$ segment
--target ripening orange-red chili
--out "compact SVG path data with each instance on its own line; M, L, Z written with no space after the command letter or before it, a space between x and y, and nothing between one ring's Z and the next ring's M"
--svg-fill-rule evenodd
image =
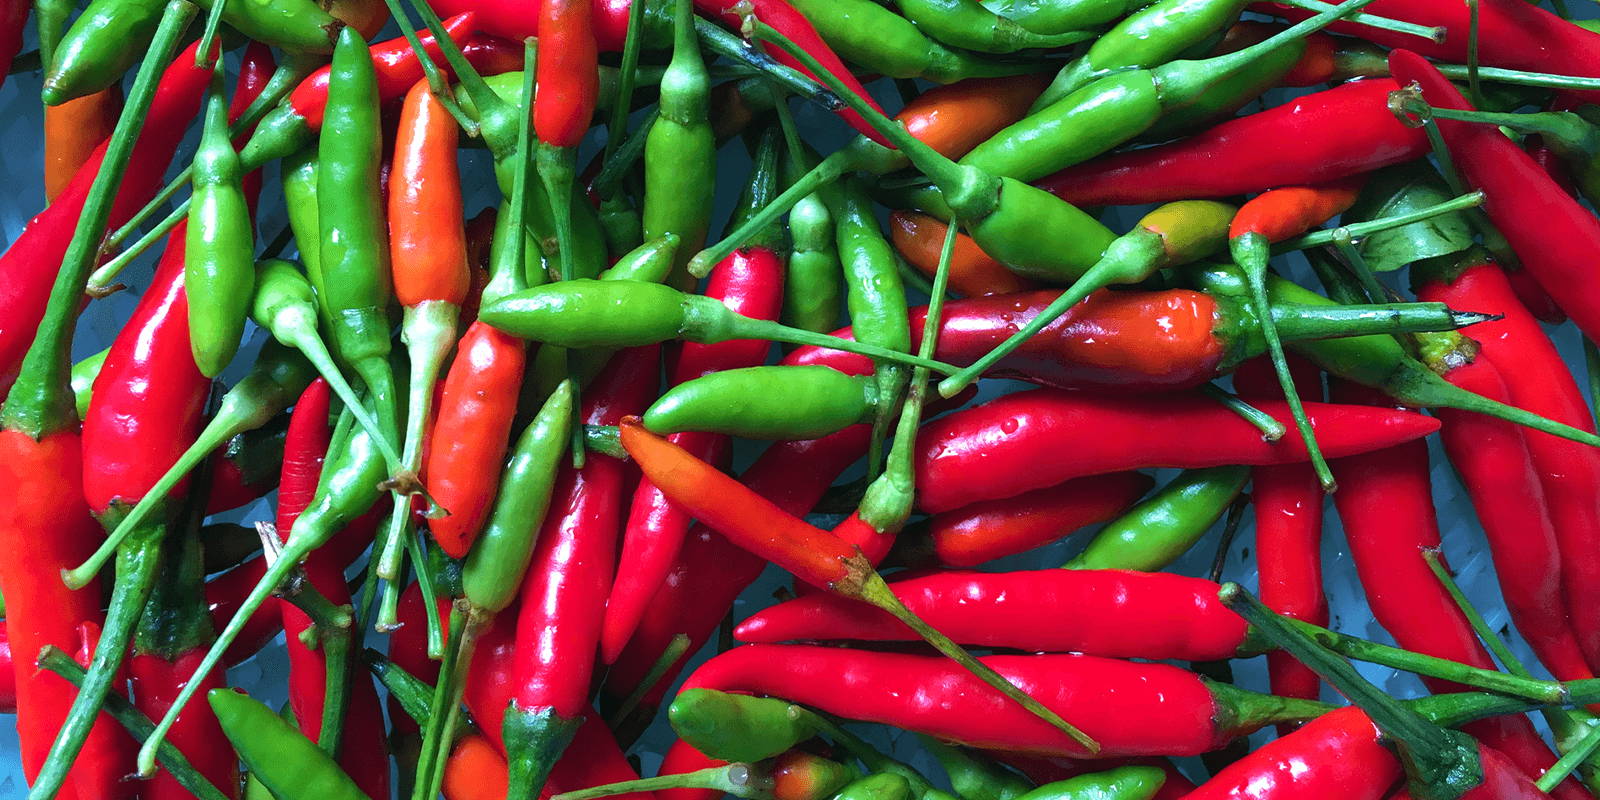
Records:
M956 293L966 297L1023 292L1037 287L1036 283L1015 273L986 253L966 233L959 233L947 268L949 285ZM937 269L947 225L931 216L913 211L895 211L890 218L890 231L893 244L906 261L925 275L932 277Z
M44 186L47 201L51 201L64 190L78 170L90 157L94 151L111 133L122 106L120 87L115 86L53 106L45 106L44 140Z
M410 307L428 301L443 301L458 306L465 301L470 281L467 265L460 179L456 158L458 127L438 99L433 96L425 80L418 81L405 96L397 132L388 201L390 247L395 293L402 306Z

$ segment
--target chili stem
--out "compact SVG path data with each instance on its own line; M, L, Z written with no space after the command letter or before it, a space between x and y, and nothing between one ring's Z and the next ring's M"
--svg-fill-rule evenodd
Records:
M689 269L692 274L702 277L756 234L768 228L802 199L858 168L858 150L848 146L830 154L819 162L717 243L703 249L689 260Z
M608 727L618 728L638 707L649 690L655 686L673 665L683 658L688 651L691 640L685 633L677 633L671 638L660 656L652 665L650 669L616 709L607 718Z
M1260 431L1264 440L1274 442L1282 438L1287 431L1286 427L1271 416L1231 393L1211 382L1201 388L1204 393L1216 400Z
M412 800L427 800L438 797L435 778L442 778L442 768L452 742L447 734L449 714L440 711L459 706L464 688L459 674L470 662L472 647L478 629L484 622L481 615L471 608L466 600L458 599L452 604L449 622L449 639L441 665L431 704L432 711L426 723L416 773ZM430 603L426 603L428 616L437 616Z
M157 755L160 763L168 770L179 785L202 800L228 800L228 796L203 776L177 747L169 743L161 743ZM138 742L148 738L155 726L148 718L120 694L112 693L106 696L102 710L118 722ZM52 645L47 645L41 649L37 659L38 666L59 676L76 687L81 687L86 681L86 671L64 652Z
M1334 231L1334 247L1350 267L1352 272L1363 289L1376 302L1383 302L1390 294L1379 281L1363 256L1353 243L1347 229L1341 228Z
M659 108L651 108L642 120L639 128L617 143L615 150L606 155L599 172L591 183L591 187L602 200L614 197L619 190L623 179L629 174L642 158L649 132L660 117Z
M790 93L814 103L829 111L838 111L846 106L837 87L825 87L799 71L780 63L756 49L747 42L710 21L697 17L694 21L696 34L710 50L744 64L767 76ZM808 69L817 70L808 63Z
M1473 191L1441 203L1426 207L1413 212L1316 231L1275 244L1271 247L1274 255L1335 243L1342 236L1352 239L1360 239L1375 233L1390 230L1440 216L1482 206L1485 198L1481 191ZM1373 297L1374 302L1381 302L1381 297Z
M215 38L225 8L228 0L211 0L211 4L195 56L195 66L201 68L210 68L216 60L221 60L212 56Z
M322 649L324 668L324 699L317 743L322 751L334 759L338 756L348 694L348 669L354 618L351 605L334 605L301 574L290 580L283 597L311 618L316 644ZM262 535L275 537L276 533L266 532Z
M550 800L588 800L628 793L675 789L700 789L713 790L749 800L769 800L773 797L771 777L754 764L734 763L718 767L710 767L688 773L666 775L613 783L555 795Z
M601 158L602 165L609 164L622 141L627 135L627 125L641 48L641 37L645 13L642 4L637 9L630 7L618 75L615 100L607 126L607 135ZM602 199L610 198L608 194L600 194Z
M1446 37L1446 28L1439 26L1425 26L1359 12L1348 18L1350 22L1378 29L1416 36L1438 43L1443 42ZM1332 9L1334 5L1313 0L1285 0L1286 5L1320 13Z
M398 0L385 0L386 5L402 33L417 56L431 92L464 132L473 137L478 136L478 125L460 106L450 89L450 83L424 48L409 16L401 6ZM467 64L464 57L457 52L458 59L450 57L454 41L442 27L442 21L436 26L437 14L425 23L457 76L464 76L458 63ZM419 7L419 13L426 21L432 12L425 0L419 5L430 10L425 15ZM463 77L459 79L463 86L468 86L468 79ZM474 70L471 77L483 83Z
M1595 753L1600 746L1600 726L1589 730L1580 742L1569 750L1539 778L1534 782L1541 792L1549 793Z

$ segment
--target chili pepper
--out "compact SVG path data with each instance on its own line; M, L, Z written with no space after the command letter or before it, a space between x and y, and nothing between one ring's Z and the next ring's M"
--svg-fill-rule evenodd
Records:
M911 333L906 317L905 294L891 246L881 232L870 201L859 183L852 181L835 193L837 201L832 208L835 219L835 234L845 278L846 304L857 340L884 350L907 353L911 347ZM874 365L873 444L869 445L868 476L875 477L880 467L878 442L888 433L889 422L901 399L909 378L908 372L896 363L881 361ZM791 438L811 438L803 434Z
M102 145L77 172L69 186L47 208L33 218L0 259L0 307L6 309L4 325L0 325L0 386L9 387L43 317L55 272L37 268L40 263L61 263L109 145ZM111 223L124 220L151 197L182 136L185 125L193 117L210 73L185 62L182 56L166 71L146 114L146 124L116 190L108 218Z
M1363 590L1375 619L1406 649L1489 669L1493 664L1458 609L1429 570L1420 552L1439 548L1440 538L1431 496L1426 448L1418 441L1337 461L1333 466L1341 486L1334 498ZM1553 759L1525 717L1502 717L1473 724L1470 731L1499 749L1514 753L1524 769L1544 769ZM1386 401L1374 391L1335 382L1331 393L1335 399ZM1446 691L1448 684L1429 680L1430 688Z
M478 735L468 735L458 742L445 768L443 783L443 793L447 800L496 800L504 797L509 778L504 760L485 737Z
M870 422L886 409L893 411L892 403L883 399L877 384L870 376L850 376L824 366L743 367L712 373L674 387L661 396L644 414L644 427L655 433L703 432L767 439L806 439L828 435L854 424ZM774 404L732 406L734 398L749 398L754 391L774 398Z
M318 146L318 192L330 201L319 205L321 285L317 285L319 299L331 324L335 350L365 382L386 438L393 440L399 428L393 373L388 358L390 350L389 326L385 312L391 292L391 275L378 182L381 154L376 71L365 44L353 30L343 29L335 49L323 129Z
M4 84L4 76L9 73L14 58L21 49L28 14L32 3L18 1L10 2L0 9L0 85Z
M539 537L522 588L523 603L517 626L513 698L503 723L513 795L524 798L538 792L560 754L570 742L585 707L594 656L602 626L602 598L609 590L618 533L625 474L622 461L604 457L589 460L582 469L563 469L553 496L561 513L548 519ZM584 424L613 424L642 407L655 388L658 348L644 347L621 352L585 397Z
M1086 548L1064 566L1071 569L1126 569L1150 572L1163 569L1184 553L1216 522L1239 495L1251 475L1248 468L1224 466L1187 470L1176 477L1159 491L1110 523L1089 542Z
M918 480L921 508L934 514L981 500L1012 496L1078 476L1150 466L1204 467L1243 464L1297 463L1308 459L1303 444L1285 439L1270 444L1247 422L1200 393L1170 393L1159 397L1094 395L1084 392L1035 391L1012 394L931 422L920 436ZM1366 452L1419 438L1437 430L1437 422L1415 414L1354 406L1312 403L1307 411L1324 433L1318 438L1334 456ZM1285 415L1281 404L1261 403L1260 408L1275 416ZM1198 431L1204 431L1203 445L1188 441Z
M1100 259L1026 325L961 372L942 382L939 388L943 396L951 396L1040 332L1093 292L1112 283L1134 283L1144 280L1162 268L1209 256L1221 250L1226 226L1237 210L1231 205L1209 201L1189 201L1164 205L1144 216L1133 230L1109 244Z
M1179 142L1104 157L1056 172L1037 181L1040 187L1069 202L1090 205L1137 204L1206 197L1219 198L1278 186L1321 183L1415 159L1427 153L1427 138L1384 112L1382 99L1399 86L1384 78L1351 83L1300 97L1258 113L1230 120ZM1286 151L1272 144L1294 140L1296 147Z
M738 314L716 300L698 295L689 295L666 286L630 280L601 281L580 279L530 288L496 300L480 309L480 320L517 337L568 348L597 347L634 347L674 339L708 344L737 339L760 339L819 345L866 354L876 359L928 366L948 373L949 366L862 343L846 341ZM626 308L629 316L618 319L613 309Z
M1259 575L1259 592L1264 603L1280 614L1326 627L1328 620L1328 604L1323 589L1321 550L1323 494L1314 474L1306 464L1257 467L1251 472L1251 499L1256 521L1256 559ZM1314 699L1320 695L1321 679L1286 653L1274 652L1267 655L1269 676L1273 694ZM1248 401L1281 398L1281 390L1265 361L1258 359L1243 364L1234 376L1234 388ZM1291 370L1297 371L1295 383L1308 400L1321 401L1320 377L1296 360L1291 362Z
M1006 54L1026 49L1062 47L1092 38L1091 32L1080 29L1054 34L1043 34L1032 31L1012 19L984 7L975 0L903 0L896 4L903 15L932 38L951 46L986 53Z
M1215 660L1252 652L1243 623L1215 601L1214 582L1166 574L1095 568L987 573L948 571L896 581L889 585L909 608L960 643L972 646L1148 659ZM802 640L911 641L915 635L886 613L840 598L812 595L769 607L745 619L733 633L741 642L768 643Z
M1021 796L1022 800L1076 800L1080 798L1106 798L1110 800L1153 800L1166 782L1166 773L1158 766L1121 766L1102 772L1097 772L1043 785Z
M1098 155L1146 130L1163 114L1186 105L1234 73L1251 69L1258 58L1339 18L1350 15L1367 3L1356 1L1341 4L1264 41L1238 51L1200 60L1182 60L1109 74L1042 108L981 144L961 159L962 164L1020 180L1034 180Z
M253 261L254 230L243 184L243 170L227 131L227 104L219 71L214 75L206 103L201 140L195 155L193 174L194 194L186 227L183 289L195 298L188 306L189 336L195 363L203 376L216 377L232 360L242 335L255 280Z
M332 52L338 31L343 27L343 22L334 18L324 6L312 0L267 0L269 1L234 4L228 1L221 12L223 21L250 39L293 53L324 54ZM210 8L218 0L200 0L201 5Z
M601 640L603 663L613 663L618 658L678 556L692 518L645 479L634 490L623 533L620 558L606 608ZM712 272L703 295L720 301L735 312L754 318L771 320L778 318L785 296L783 265L774 250L757 246L735 252ZM735 340L713 345L685 343L671 368L670 383L680 387L702 377L763 363L771 346L762 340ZM698 456L715 462L729 447L723 438L690 434L671 438ZM776 183L776 156L775 149L765 171L758 169L752 177L753 186L763 182Z
M730 694L713 689L691 689L678 693L668 710L668 719L680 739L708 757L726 762L733 761L753 762L774 757L816 736L818 732L809 713L781 699L752 697Z
M4 627L0 624L0 713L17 714L17 684L14 668L14 659L11 648L9 634Z
M135 64L155 33L165 4L154 0L136 0L129 2L100 0L89 4L56 44L53 61L47 65L41 95L46 105L53 105L102 90L121 80L127 69Z
M1109 520L1129 507L1151 488L1153 480L1141 473L1125 472L1082 478L1008 498L982 502L932 516L927 523L927 536L938 564L953 567L971 567L994 559L1016 554L1062 538L1090 524Z
M1036 74L1000 78L973 78L930 89L908 103L895 117L912 136L949 158L958 158L995 133L1020 119L1044 83ZM785 191L733 232L694 259L690 269L698 275L759 230L771 224L782 214L817 192L828 193L823 199L830 207L835 203L828 186L853 170L882 175L910 166L907 156L863 134L816 165L802 162L791 152L791 167L797 174Z
M684 684L685 689L707 688L775 695L845 717L880 722L970 746L1040 754L1084 755L1085 748L1006 703L1002 697L942 658L794 645L748 645L724 653L703 664ZM1100 746L1098 757L1156 754L1195 754L1222 746L1227 740L1276 721L1316 716L1326 708L1321 703L1264 696L1213 683L1175 667L1072 655L989 656L983 661L1068 717L1081 719ZM1116 704L1099 705L1109 695L1120 699ZM1075 692L1078 686L1096 686L1095 692Z
M766 561L733 544L701 523L691 529L668 577L657 592L623 654L615 662L607 679L610 687L623 687L623 693L644 678L671 638L680 632L689 634L692 653L707 640L732 607L735 597L761 573ZM809 512L837 476L865 452L868 438L867 426L855 426L818 440L775 443L740 477L743 484L786 512L802 514ZM647 702L656 703L685 659L679 659L646 695Z
M1005 76L1031 71L1028 67L1014 63L991 61L963 51L949 48L923 34L913 22L891 11L869 3L851 2L824 4L809 0L792 3L818 30L824 40L847 60L892 78L924 78L940 84L948 84L965 78ZM948 12L927 9L929 15L943 15L951 24L958 24Z
M1034 289L1035 283L1017 275L986 254L965 234L959 234L949 268L951 289L966 297L1018 293ZM921 272L931 277L946 230L946 224L925 214L909 211L895 211L890 216L891 239L901 257ZM794 215L791 215L791 229L795 227Z
M672 232L682 239L673 285L684 287L689 276L683 272L691 255L705 242L714 185L715 141L709 122L709 81L693 30L693 9L691 0L675 0L673 56L662 84L660 117L649 131L644 158L645 190L642 209L644 238L650 240Z
M1526 153L1491 127L1440 119L1437 125L1465 182L1485 191L1485 212L1498 230L1503 232L1525 267L1546 288L1578 326L1593 338L1600 325L1581 295L1586 291L1588 276L1570 256L1591 242L1600 243L1600 223L1548 177ZM1471 110L1471 106L1439 73L1414 53L1399 51L1391 57L1391 69L1399 81L1420 83L1425 101L1440 108ZM1550 247L1555 240L1563 243L1563 247Z
M264 496L277 488L279 471L282 463L284 438L288 420L287 415L279 414L261 428L234 435L213 455L207 466L211 475L207 500L207 513L219 513L240 508Z
M1013 800L1026 794L1034 788L1031 781L977 752L945 744L929 737L919 737L921 745L937 759L944 770L956 795L974 800Z
M64 191L80 167L91 158L95 150L110 134L121 108L121 94L118 86L109 88L53 106L46 106L43 143L45 148L44 188L47 202L53 200ZM18 3L16 7L25 8L24 4Z
M535 158L554 214L557 243L562 255L563 279L573 278L571 227L576 149L588 128L598 102L597 50L588 0L541 0L539 7L540 40L544 47L544 57L538 59L536 81L541 90L532 100L533 123L538 142ZM663 109L663 116L673 116Z
M1325 63L1332 48L1329 35L1318 32L1275 49L1260 57L1253 69L1228 73L1209 90L1198 95L1189 102L1169 111L1138 138L1142 143L1161 142L1200 130L1233 117L1237 111L1275 87L1314 84L1316 80L1307 81L1306 73ZM1281 26L1254 27L1254 23L1240 22L1229 28L1212 55L1218 55L1236 51L1268 39L1285 29ZM1242 26L1245 31L1235 34Z
M181 681L189 678L198 659L215 634L203 598L204 573L198 530L192 527L199 521L191 512L191 521L169 542L157 589L153 592L133 637L133 651L128 663L131 686L138 709L149 717L164 714ZM199 773L229 796L236 796L238 784L237 759L209 708L196 708L180 716L172 734L172 744L180 749ZM154 799L194 797L169 773L161 773L141 788L141 796ZM202 678L207 690L223 686L224 676L215 670Z
M226 733L253 776L267 786L277 798L329 798L333 800L360 800L367 797L338 765L298 731L264 705L239 692L228 689L214 689L207 692L207 699Z

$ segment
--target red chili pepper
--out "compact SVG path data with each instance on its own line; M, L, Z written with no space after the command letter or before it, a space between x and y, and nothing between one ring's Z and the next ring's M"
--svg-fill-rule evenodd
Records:
M17 710L17 687L14 669L14 659L11 647L9 634L4 624L0 624L0 713L7 714L15 714Z
M933 513L1053 485L1072 477L1154 466L1191 468L1240 464L1258 465L1302 462L1308 457L1302 442L1289 436L1277 442L1265 442L1257 429L1214 400L1199 393L1172 393L1160 396L1117 396L1050 390L1019 392L937 419L924 428L918 443L917 482L920 508ZM1414 413L1311 402L1306 406L1322 446L1332 456L1362 453L1423 437L1439 428L1437 421ZM1277 419L1288 418L1282 403L1261 403L1260 408Z
M589 0L541 0L538 4L540 53L536 66L536 81L540 90L534 98L533 123L536 134L541 143L560 148L575 148L581 141L588 128L598 100L597 48L594 35Z
M1081 478L1007 498L976 503L932 516L927 523L927 533L939 564L953 567L972 567L994 559L1016 554L1061 539L1088 525L1109 520L1126 510L1153 486L1153 478L1138 472L1123 472Z
M276 519L276 531L280 542L288 539L296 519L314 498L331 435L328 424L332 390L320 377L304 391L295 406L285 444L285 454ZM382 711L370 680L353 680L343 735L349 739L340 752L340 764L370 797L387 797L389 770L383 746L385 739ZM292 603L283 600L279 604L290 664L288 698L300 731L316 742L322 727L327 674L323 651L308 647L301 635L313 624L310 618ZM331 603L342 606L352 600L343 574L348 561L333 548L323 547L310 554L302 564L306 580Z
M540 10L537 4L513 0L438 0L432 4L438 13L445 15L468 13L476 13L481 30L509 39L518 41L539 35ZM632 0L591 0L590 9L597 44L602 51L619 52L623 48Z
M1090 206L1143 204L1195 198L1220 198L1279 186L1321 183L1420 158L1428 152L1426 135L1399 122L1387 109L1387 97L1399 85L1388 78L1358 81L1299 97L1257 113L1230 120L1177 142L1096 159L1061 171L1037 181L1036 185L1071 203ZM1283 142L1295 142L1294 148L1283 148Z
M1600 220L1561 189L1524 151L1493 126L1442 120L1436 122L1464 182L1485 193L1484 212L1505 236L1522 263L1590 339L1600 338L1600 287L1588 253L1600 251ZM1440 108L1471 109L1471 105L1436 69L1415 53L1400 49L1390 53L1390 69L1401 83L1419 83L1425 101ZM1557 40L1540 41L1541 50ZM1600 46L1600 36L1586 33Z
M413 582L401 594L396 615L401 626L389 634L388 658L397 666L419 679L431 684L436 682L441 663L427 656L427 625L426 612L419 583ZM388 700L392 725L397 734L416 735L420 730L418 723L405 713L399 701L391 695ZM443 627L448 628L449 607L447 598L435 597L434 612L440 616Z
M1355 566L1374 618L1406 649L1483 668L1495 668L1458 607L1432 573L1422 555L1423 550L1439 548L1440 538L1431 492L1427 447L1419 440L1382 450L1339 459L1332 466L1341 488L1333 495ZM1526 717L1513 715L1474 722L1466 729L1483 742L1511 756L1524 771L1537 775L1555 760ZM1376 391L1335 381L1331 394L1336 401L1386 403L1388 399ZM1583 791L1570 779L1558 787L1557 794ZM1424 681L1435 691L1458 690L1455 686L1435 681Z
M70 185L45 209L35 216L0 258L0 357L0 390L10 386L43 315L56 271L38 265L61 263L93 181L99 171L105 148L103 144L75 175ZM193 46L182 52L164 74L112 206L108 227L120 226L153 197L176 148L197 111L201 95L209 81L210 70L196 67Z
M1483 310L1501 316L1473 329L1481 348L1479 358L1487 359L1504 378L1510 403L1589 432L1595 427L1580 389L1548 337L1516 298L1504 271L1488 261L1467 267L1451 279L1431 281L1419 288L1419 296ZM1589 448L1532 430L1524 433L1560 549L1562 581L1568 612L1590 665L1600 662L1600 609L1595 608L1595 580L1600 580L1600 505L1590 487L1600 480L1600 455Z
M455 558L464 558L486 519L494 499L526 367L526 343L480 322L474 322L462 337L455 358L443 382L438 414L432 425L423 476L433 498L449 515L428 521L430 533L443 551Z
M699 667L683 684L683 689L704 688L775 696L848 718L881 723L974 747L1044 755L1084 756L1085 750L1048 724L1034 717L946 658L798 645L745 645L720 654ZM1234 736L1266 724L1264 709L1249 709L1251 694L1219 696L1201 677L1173 666L1067 654L992 656L981 659L1022 689L1079 726L1101 745L1100 757L1155 755L1193 755L1220 747Z
M1245 643L1246 623L1218 602L1216 582L1170 574L1111 570L1047 570L997 573L943 572L891 582L890 587L912 611L959 643L974 646L1048 652L1074 652L1107 657L1208 661L1236 657ZM760 643L807 640L916 641L916 634L887 613L858 602L828 595L812 595L769 607L747 618L733 632L738 641Z
M0 0L0 86L4 85L5 77L9 72L14 57L21 50L26 22L33 3L22 0Z
M185 709L168 735L168 741L184 753L196 770L229 797L238 797L238 757L228 742L215 715L206 706L194 705ZM148 717L158 719L168 711L184 683L193 677L206 651L202 648L190 650L171 660L157 654L132 654L128 666L136 707ZM195 796L179 785L171 773L163 769L139 787L141 800L188 800ZM203 683L206 691L227 685L222 670L214 670L205 676Z
M1256 559L1259 575L1259 594L1263 603L1280 614L1326 627L1329 617L1327 599L1323 587L1321 548L1324 493L1313 470L1306 464L1256 467L1252 472L1251 502L1256 521ZM1321 678L1284 651L1267 653L1270 686L1274 694L1314 699L1321 694ZM1260 358L1244 363L1234 374L1234 389L1246 400L1282 398L1282 392L1269 364ZM1320 400L1322 396L1320 376L1301 361L1290 361L1303 399Z
M586 710L595 654L599 643L605 598L609 592L621 525L621 507L628 471L625 461L594 454L580 470L565 466L557 479L551 511L541 530L521 590L521 609L518 616L512 702L503 719L513 794L524 798L541 789L553 764L572 736L572 729ZM609 426L643 410L656 394L660 348L647 346L621 351L584 394L583 424Z
M1566 314L1534 276L1525 269L1518 268L1506 270L1506 277L1521 304L1540 321L1552 324L1564 323L1567 319Z
M691 529L669 574L652 599L636 631L608 675L607 691L620 697L628 694L646 675L678 633L690 636L689 654L699 650L733 606L735 598L760 575L768 562L731 542L702 523ZM821 499L830 484L866 452L870 431L869 425L855 425L821 439L774 443L741 477L742 484L789 514L806 514ZM671 667L645 696L646 703L657 704L688 658L687 654Z
M1248 797L1258 800L1309 800L1336 796L1350 800L1382 800L1402 777L1400 761L1383 745L1381 735L1366 714L1353 705L1322 715L1299 729L1265 745L1217 773L1187 797L1196 800Z
M620 560L606 608L601 644L603 662L616 662L677 557L693 518L645 479L635 490L623 535ZM740 249L713 268L703 294L719 300L736 312L754 318L776 320L782 311L784 266L777 254L763 246ZM717 371L764 364L771 343L757 340L735 340L714 344L684 343L672 367L671 386ZM717 464L725 459L729 440L724 436L693 432L674 434L667 438L703 459Z

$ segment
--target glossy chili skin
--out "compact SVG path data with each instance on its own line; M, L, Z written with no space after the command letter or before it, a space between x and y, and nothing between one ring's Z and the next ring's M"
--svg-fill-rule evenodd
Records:
M1294 463L1306 460L1305 446L1292 436L1268 444L1253 426L1213 400L1198 393L1171 393L1154 397L1039 390L1017 393L937 419L924 428L918 444L917 475L920 508L935 513L979 501L1011 496L1079 476L1151 466L1194 467ZM1324 450L1333 456L1362 453L1426 436L1438 428L1437 421L1408 412L1316 403L1306 406ZM1288 417L1282 403L1261 403L1262 410L1280 419Z
M601 644L604 663L615 663L675 561L693 519L645 479L634 491L625 526L618 569L606 608ZM775 251L762 247L740 249L713 269L704 292L745 316L777 320L783 306L784 268ZM771 344L761 340L735 340L714 344L684 343L678 353L669 380L674 385L714 372L764 363ZM726 437L694 433L674 434L672 440L714 463L729 447Z
M938 562L947 567L973 567L990 560L1012 555L1061 539L1089 525L1110 520L1131 506L1153 486L1153 480L1140 472L1119 472L1070 480L1062 484L1026 492L1013 497L978 502L931 516L927 522L927 534Z
M190 335L194 361L206 377L215 377L229 364L239 345L255 287L254 228L244 185L242 165L227 132L226 105L219 92L213 92L207 99L201 139L193 163L192 177L193 195L183 236L172 239L185 241L185 291L196 297L188 309ZM212 84L220 90L220 80Z
M1481 357L1489 360L1502 375L1512 404L1584 430L1593 431L1593 422L1576 381L1538 323L1519 302L1504 270L1490 261L1467 267L1451 278L1432 281L1418 287L1419 296L1501 315L1500 319L1473 326ZM1574 629L1591 667L1600 661L1600 613L1593 607L1594 580L1600 580L1600 562L1593 555L1600 540L1600 505L1587 487L1600 478L1600 457L1592 449L1535 431L1523 431L1561 552L1562 585Z
M674 0L674 52L663 77L659 116L647 134L644 159L644 194L641 210L644 238L651 241L671 232L682 239L675 258L678 267L669 283L683 289L691 285L689 274L683 270L692 254L705 242L710 223L711 203L715 182L715 137L709 121L709 76L692 27L692 13L687 0Z
M603 623L604 601L609 592L623 518L622 513L628 470L624 461L593 453L580 470L565 465L557 479L550 512L541 530L521 590L512 681L513 695L505 716L504 734L509 741L518 716L529 732L537 732L549 720L558 726L576 722L586 713L591 678ZM659 348L650 346L620 352L583 397L581 417L585 424L612 425L643 408L657 388ZM509 755L514 783L520 773L518 759L528 757L511 749Z
M612 666L606 690L622 697L644 678L673 636L680 632L690 635L690 653L709 639L738 596L765 569L766 561L734 544L705 525L698 524L692 528L662 587L657 591L623 653ZM867 448L869 425L857 425L818 440L773 443L741 476L741 482L789 513L807 514L843 470L860 458ZM688 656L673 666L646 696L646 702L657 704Z
M1490 126L1441 120L1437 123L1464 182L1485 192L1484 211L1516 252L1523 265L1546 289L1578 327L1592 339L1600 335L1600 305L1593 302L1597 288L1594 271L1579 254L1600 246L1600 220L1565 192L1519 147ZM1391 54L1390 66L1398 81L1421 83L1424 100L1442 108L1471 109L1470 104L1438 71L1414 53L1402 50ZM1600 35L1584 33L1600 45Z
M1270 608L1289 617L1325 626L1328 622L1328 603L1323 588L1321 557L1323 491L1309 464L1261 466L1252 470L1250 495L1256 526L1256 562L1258 566L1260 599ZM1315 698L1320 695L1321 679L1287 653L1275 651L1267 654L1268 671L1273 693L1285 696ZM1282 398L1282 392L1270 366L1263 357L1244 363L1234 374L1234 390L1245 400ZM1303 400L1322 400L1320 376L1304 367L1303 362L1291 361L1291 369Z
M1427 153L1426 137L1421 131L1404 126L1386 109L1387 96L1399 86L1389 78L1354 82L1292 99L1264 111L1230 120L1187 138L1169 144L1107 156L1056 172L1037 181L1036 185L1069 202L1090 206L1136 204L1200 198L1219 198L1278 186L1319 183L1411 160ZM1284 140L1297 142L1294 148L1279 147Z
M116 87L104 90L54 106L46 106L44 134L45 156L44 186L47 201L51 201L65 189L77 171L92 155L101 143L109 137L121 108L121 92ZM17 3L18 7L26 7L25 3Z
M796 645L746 645L726 652L701 665L683 686L776 696L829 713L886 724L975 747L1045 755L1084 755L1086 751L953 663L941 658ZM1079 727L1102 746L1098 757L1159 754L1195 754L1219 747L1233 733L1210 689L1199 677L1175 667L1085 656L1051 654L1026 656L991 656L980 660Z
M1035 283L1016 274L982 251L968 234L960 233L949 266L949 284L952 290L965 297L1020 293L1035 288ZM922 213L911 211L895 211L890 218L891 240L902 257L921 272L931 277L936 269L946 229L945 223Z
M432 300L458 305L465 301L470 283L465 227L461 220L461 184L455 157L460 129L422 80L413 85L407 93L394 156L387 202L388 235L396 298L404 308Z
M1127 569L1153 572L1164 569L1190 549L1223 515L1240 494L1249 478L1249 469L1237 465L1184 470L1156 492L1108 524L1089 541L1085 548L1064 565L1067 569Z
M1201 800L1217 798L1252 798L1256 800L1331 800L1336 797L1351 800L1378 800L1385 798L1402 776L1400 761L1382 743L1380 733L1363 711L1353 706L1326 713L1289 734L1267 744L1220 771L1186 797Z
M117 0L101 0L89 4L56 43L53 63L48 65L40 98L52 105L106 88L120 80L129 67L137 63L142 51L149 43L156 29L164 4L156 0L134 0L128 3Z
M103 156L104 144L78 170L67 187L48 207L33 218L0 258L0 358L0 386L9 387L43 315L56 271L37 269L39 263L61 263ZM211 73L195 66L193 47L182 52L163 75L109 215L109 226L120 226L153 197L186 127L193 118Z
M536 81L541 91L535 96L533 126L540 142L559 148L575 148L587 130L598 99L597 52L589 0L542 0L539 4L539 23L541 56L538 60Z
M526 367L526 343L476 320L463 336L457 348L457 354L445 378L424 470L425 481L434 500L450 514L429 522L429 530L440 547L454 558L466 556L492 505L517 406L517 397Z
M329 800L361 800L367 797L339 767L311 741L266 706L232 689L221 688L208 691L207 697L223 729L239 751L240 756L251 772L280 798L325 798Z
M1051 652L1075 652L1109 657L1203 661L1236 657L1245 641L1246 623L1217 602L1214 582L1169 574L1111 570L1047 570L995 573L951 571L891 582L895 594L917 615L959 643L973 646ZM886 612L844 598L814 595L771 606L746 619L735 630L735 637L743 642L768 643L799 640L913 641L916 635Z

